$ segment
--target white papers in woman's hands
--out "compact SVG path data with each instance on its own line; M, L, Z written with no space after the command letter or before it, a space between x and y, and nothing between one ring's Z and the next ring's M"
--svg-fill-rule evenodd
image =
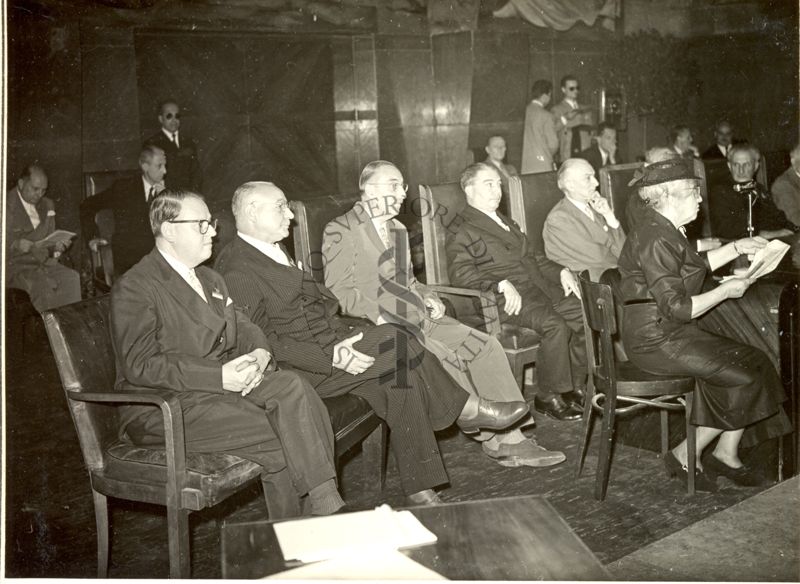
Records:
M274 529L285 560L290 561L295 560L307 563L358 553L367 554L383 550L393 550L410 548L435 543L437 539L436 535L423 526L410 511L395 511L385 504L374 510L286 521L274 524Z
M742 277L750 279L756 279L775 270L781 260L790 248L788 244L776 239L774 239L756 253L746 274L742 276L729 276L722 279L723 282L733 277Z

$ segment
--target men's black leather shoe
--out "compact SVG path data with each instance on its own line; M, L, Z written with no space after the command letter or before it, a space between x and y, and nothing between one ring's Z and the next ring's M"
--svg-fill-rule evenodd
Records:
M581 419L583 413L574 406L565 402L560 395L557 394L552 397L546 399L534 398L534 409L538 412L557 420L562 421L573 421Z
M585 387L575 387L572 391L560 394L563 400L569 405L573 405L577 409L582 411L585 401L586 394Z
M481 429L494 431L506 429L524 417L530 410L528 404L522 401L502 402L486 400L480 397L477 415L467 418L460 415L456 422L464 433L478 433Z

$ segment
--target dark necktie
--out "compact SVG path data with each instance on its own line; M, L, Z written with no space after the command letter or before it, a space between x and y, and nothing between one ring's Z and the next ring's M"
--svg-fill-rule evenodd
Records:
M155 187L153 186L151 186L147 197L147 202L148 204L151 202L155 195Z

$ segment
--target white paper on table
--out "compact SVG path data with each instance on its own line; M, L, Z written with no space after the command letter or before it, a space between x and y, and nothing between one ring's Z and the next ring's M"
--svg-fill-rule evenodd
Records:
M366 554L360 554L347 555L328 560L308 564L265 577L264 579L293 580L421 580L427 581L448 579L436 572L422 565L396 550L384 550Z
M289 561L296 560L306 563L313 562L356 553L375 550L393 550L410 548L435 543L438 537L422 525L410 511L394 511L387 505L382 505L374 510L287 521L274 524L274 529L285 560Z
M770 241L767 245L756 253L746 274L739 276L727 276L722 278L723 282L735 277L755 279L774 271L784 256L790 248L789 245L779 240L775 239Z

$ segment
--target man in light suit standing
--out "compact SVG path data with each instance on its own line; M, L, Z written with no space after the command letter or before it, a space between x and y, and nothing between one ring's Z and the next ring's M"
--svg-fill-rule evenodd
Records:
M561 81L561 90L564 97L562 101L551 108L551 112L556 121L556 126L559 142L559 155L558 162L562 162L577 155L591 145L590 127L592 123L591 116L587 109L578 103L578 97L580 89L579 83L576 77L572 75L565 75Z
M306 497L313 515L333 514L344 505L335 485L334 440L327 409L308 381L292 371L274 371L271 350L262 331L235 309L222 276L200 264L210 257L216 224L201 196L187 191L166 191L152 200L149 215L156 247L116 282L111 293L111 330L116 359L117 387L127 390L158 388L172 391L182 408L187 452L226 452L255 462L263 467L262 481L281 497L268 500L272 517L300 515L300 497ZM121 437L140 445L163 444L164 424L159 408L137 405L123 406ZM265 417L268 408L275 413L269 420Z
M556 121L552 114L546 109L551 100L552 90L552 84L548 81L540 79L534 82L532 89L533 99L526 108L522 160L521 168L523 173L529 173L544 172L554 170L554 156L558 150L559 142L556 130Z
M773 184L771 189L772 197L776 207L785 213L787 218L795 227L800 228L800 145L796 145L790 153L791 166L776 179Z
M366 165L358 181L362 199L346 214L333 220L326 226L323 236L323 253L326 285L338 297L344 313L367 318L377 324L388 322L397 324L411 331L441 362L461 387L473 395L500 402L524 401L500 342L494 337L471 328L445 315L445 307L437 295L414 278L406 227L396 219L406 195L407 186L398 168L388 161L375 161ZM549 466L563 461L566 457L560 452L550 452L529 439L518 428L508 431L483 432L478 438L483 440L483 451L503 466Z
M569 159L561 165L558 175L558 186L565 195L553 208L547 216L542 233L547 258L576 272L589 270L591 280L598 281L604 270L617 267L617 261L625 240L624 232L608 203L596 190L598 185L592 166L584 159Z

